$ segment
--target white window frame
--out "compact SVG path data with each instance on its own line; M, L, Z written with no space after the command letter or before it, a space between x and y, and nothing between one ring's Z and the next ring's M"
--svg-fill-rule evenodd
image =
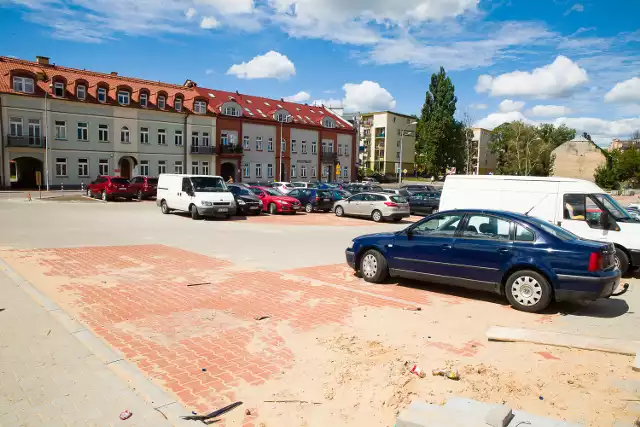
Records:
M141 107L146 108L148 107L148 93L146 92L142 92L140 95L140 102L139 102Z
M245 163L243 166L243 177L246 178L250 178L250 165L249 163Z
M192 161L191 164L191 174L194 175L199 175L199 162L197 161Z
M15 76L13 78L13 90L17 92L26 93L34 93L34 78Z
M300 177L303 178L307 178L307 172L306 165L302 164L300 168Z
M121 129L121 135L120 142L126 144L131 144L130 131L127 126L123 126Z
M177 146L183 146L183 131L181 130L175 130L174 133L174 144Z
M202 168L201 174L204 175L210 175L210 166L208 161L202 161L201 164L201 170Z
M317 174L316 176L317 170L315 166L312 166L311 169L311 176L309 177L314 178L316 178Z
M228 106L223 109L223 114L225 115L237 117L241 117L239 116L241 115L239 109L234 106Z
M333 153L334 152L333 147L334 149L334 143L333 141L329 141L328 146L328 151L329 153Z
M109 159L99 159L98 167L99 175L100 176L109 176L110 174L110 164Z
M290 168L290 174L291 178L293 178L297 177L297 173L296 175L297 169L295 164L292 164Z
M183 102L181 97L176 97L174 101L174 108L177 112L181 112L182 110L182 106Z
M272 152L274 151L273 142L273 138L271 137L269 138L268 139L267 146L267 150L268 152Z
M291 142L291 153L297 153L297 141L292 139Z
M140 163L140 175L145 176L149 176L150 168L149 160L141 160Z
M250 137L246 135L244 136L243 137L243 149L248 150L250 150Z
M66 90L64 82L60 82L58 81L54 83L53 91L53 95L57 97L64 97L65 95ZM58 91L60 91L59 93L58 95Z
M210 146L210 140L209 133L207 132L203 132L202 135L202 146Z
M55 130L55 139L58 140L67 140L67 132L66 121L59 120L55 120L54 122Z
M119 90L117 94L118 103L121 105L129 105L131 96L129 91L123 90Z
M257 163L256 162L255 167L256 178L262 178L262 165L261 163Z
M97 98L98 102L102 103L106 103L107 99L107 89L103 87L98 87L97 90ZM100 99L103 98L102 100Z
M88 122L78 122L77 127L77 136L79 141L88 141L89 139L89 126Z
M261 136L257 137L256 138L256 150L258 151L262 151L263 149L263 140Z
M39 119L28 119L28 130L29 142L28 140L29 145L38 146L42 146L42 131L41 124Z
M340 157L342 154L342 144L339 143L338 146L337 153Z
M199 114L205 114L207 109L207 104L205 101L201 100L197 100L195 101L194 102L194 113Z
M78 177L88 177L90 176L89 171L89 159L87 158L79 158L78 161Z
M343 178L348 178L349 176L349 172L348 174L349 167L347 166L343 166L341 170Z
M166 174L166 160L159 160L158 163L158 176L162 174Z
M76 88L76 97L80 100L85 100L86 98L86 86L84 85L78 85Z
M301 144L301 153L303 154L307 154L307 145L306 141L302 141Z
M329 128L335 128L335 124L331 119L327 118L325 118L324 123L324 127Z
M55 171L56 177L66 177L68 176L67 163L67 158L56 158L55 161Z
M313 154L317 154L317 141L312 141L311 146L312 155Z
M274 177L273 170L273 164L267 164L267 178L272 178Z
M195 131L192 131L192 143L191 141L192 146L199 146L199 132Z
M229 145L230 137L229 139L229 134L226 132L221 132L220 141L221 145Z
M109 141L109 126L105 124L99 124L98 127L98 141L104 143L110 142Z
M157 107L160 109L164 110L166 107L166 98L164 95L160 95L157 99Z
M174 173L179 174L183 174L184 170L183 169L183 162L181 161L174 161Z
M158 145L167 145L166 142L166 130L164 129L158 129L158 138L157 136Z
M149 144L149 128L147 127L141 127L140 130L140 143L143 144Z
M12 117L14 118L10 118L10 136L18 137L22 137L24 134L23 120L22 118L18 118Z

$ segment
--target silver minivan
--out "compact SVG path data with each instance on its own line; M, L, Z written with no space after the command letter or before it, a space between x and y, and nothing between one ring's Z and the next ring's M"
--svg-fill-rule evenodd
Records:
M410 216L410 210L408 202L404 197L398 195L382 193L359 193L349 198L341 200L335 203L334 207L334 211L337 217L348 216L355 216L372 218L376 222L387 220L399 221Z

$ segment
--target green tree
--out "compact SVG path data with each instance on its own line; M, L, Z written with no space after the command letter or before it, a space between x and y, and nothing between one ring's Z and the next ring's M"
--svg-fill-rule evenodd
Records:
M640 185L640 150L634 147L632 147L621 153L617 156L615 168L621 181L628 183L629 186L636 188Z
M550 176L553 170L554 159L552 152L554 149L566 142L574 139L576 135L575 129L568 128L565 124L557 127L551 124L542 124L537 127L537 134L543 144L544 149L541 153L540 161L533 174L537 176Z
M465 160L464 153L464 126L454 119L456 108L457 99L455 95L455 88L442 66L439 72L432 75L429 89L426 93L425 102L423 106L417 128L416 149L416 159L420 171L428 171L437 175L445 174L448 167L463 168Z

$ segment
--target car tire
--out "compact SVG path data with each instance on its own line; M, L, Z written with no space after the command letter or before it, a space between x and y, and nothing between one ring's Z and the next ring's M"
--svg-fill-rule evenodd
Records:
M521 311L534 313L539 312L547 308L552 299L552 289L548 281L544 276L537 272L532 270L519 270L510 275L505 284L505 293L508 300L512 307Z
M106 192L106 190L103 190L101 194L102 201L108 201L108 196Z
M161 203L161 212L164 214L168 214L172 211L168 208L168 206L165 200L162 200Z
M87 189L87 197L91 198L95 197L94 196L92 192L91 189Z
M383 217L382 213L378 210L374 210L371 215L372 218L374 222L382 222L384 218Z
M388 276L388 269L387 262L384 256L376 250L369 250L361 257L360 262L359 269L365 281L372 283L382 283Z
M623 277L629 270L629 259L627 255L622 248L616 247L616 251L614 257L614 261L617 267L620 271Z
M343 217L344 215L344 210L342 206L337 206L334 210L335 215L338 217Z
M308 213L313 213L313 205L311 203L307 203L305 206L305 212Z
M270 203L268 208L269 214L274 215L277 213L277 207L275 203Z
M136 194L136 197L138 201L142 201L143 200L143 196L141 190L138 190Z
M393 218L393 222L397 222L401 221L402 218Z
M196 206L192 204L190 207L189 212L190 210L191 217L193 220L197 220L201 219L201 217L197 210L197 208Z

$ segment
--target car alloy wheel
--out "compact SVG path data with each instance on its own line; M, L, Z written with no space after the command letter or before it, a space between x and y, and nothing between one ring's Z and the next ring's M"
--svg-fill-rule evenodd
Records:
M138 190L136 196L138 201L142 201L143 197L141 190Z
M273 215L277 213L277 207L274 202L269 205L269 213Z
M104 191L103 189L102 194L102 199L103 201L107 201L108 200L108 196L105 189Z
M305 211L308 213L312 213L313 211L313 205L311 203L307 203L305 206Z
M362 272L363 276L367 278L371 278L375 276L378 270L378 264L376 259L373 254L368 254L363 258L362 265Z
M382 215L380 211L376 210L372 212L372 218L374 221L375 222L381 222L382 220Z
M344 215L344 211L343 207L339 206L338 205L335 209L335 215L338 217L342 217Z
M93 194L91 190L92 189L87 189L87 195L89 198L93 198Z

